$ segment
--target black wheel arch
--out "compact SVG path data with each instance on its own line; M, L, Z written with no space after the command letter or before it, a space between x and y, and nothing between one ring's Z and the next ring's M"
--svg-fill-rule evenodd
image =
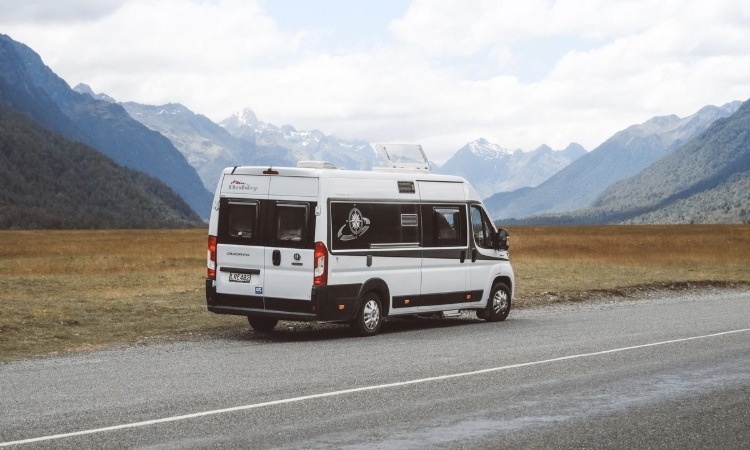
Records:
M497 276L493 281L492 286L494 286L497 282L503 283L507 286L510 291L509 293L512 299L514 291L514 288L511 280L510 277L506 276Z
M387 283L383 280L379 278L371 278L363 283L360 289L355 310L358 310L363 300L366 293L371 292L375 292L380 298L383 317L387 316L389 314L390 306L390 292Z

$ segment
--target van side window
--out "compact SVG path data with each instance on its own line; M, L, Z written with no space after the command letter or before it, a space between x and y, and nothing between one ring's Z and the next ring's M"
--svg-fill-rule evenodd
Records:
M492 232L494 231L494 227L481 208L475 205L471 205L471 217L472 233L474 237L474 241L477 246L481 248L491 249L493 248L492 241Z
M420 247L420 237L419 208L417 204L403 203L387 203L341 202L336 201L330 203L331 238L332 250L357 250L377 248L410 247Z
M433 207L433 212L432 216L433 224L433 245L439 247L444 247L465 245L465 238L462 240L462 229L463 229L461 217L461 210L457 207Z
M253 240L258 238L258 215L259 206L257 202L253 201L228 200L224 206L225 216L221 222L225 226L222 234L231 239L235 239L241 241Z

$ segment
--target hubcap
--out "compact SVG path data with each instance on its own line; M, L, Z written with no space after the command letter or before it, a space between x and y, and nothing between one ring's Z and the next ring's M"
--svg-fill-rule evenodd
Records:
M372 330L376 328L379 322L380 316L379 308L378 303L374 300L368 300L364 307L364 312L363 316L364 320L364 324L367 329Z
M504 312L508 305L508 301L507 294L503 289L498 290L493 298L493 309L496 314L500 314Z

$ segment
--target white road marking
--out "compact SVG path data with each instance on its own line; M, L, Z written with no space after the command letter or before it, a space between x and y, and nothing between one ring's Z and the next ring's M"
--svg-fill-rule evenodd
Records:
M153 425L233 412L286 404L328 397L339 396L354 393L392 388L477 375L506 370L581 358L603 355L658 346L727 335L750 331L750 328L742 329L684 338L587 353L497 367L466 372L411 380L349 389L271 401L169 417L125 424L46 436L6 442L0 442L0 447L33 443L126 429L144 427Z

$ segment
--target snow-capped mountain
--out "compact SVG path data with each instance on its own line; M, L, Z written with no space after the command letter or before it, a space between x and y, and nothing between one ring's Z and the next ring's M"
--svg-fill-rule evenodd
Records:
M324 160L346 169L370 169L377 160L376 152L368 143L361 141L348 141L328 136L317 130L299 131L289 125L280 127L260 121L251 110L247 109L217 124L201 114L196 114L181 104L170 104L155 106L128 102L121 104L133 118L168 138L196 170L206 188L213 192L223 168L240 165L258 165L291 166L302 160Z
M322 160L331 162L341 168L367 170L377 163L378 158L373 148L367 141L351 141L340 139L334 136L327 136L318 130L306 131L297 130L291 124L280 127L259 120L251 109L247 108L220 122L220 125L236 138L251 142L260 147L277 147L287 149L295 161L306 160Z
M149 128L160 133L169 139L195 169L207 189L212 192L216 187L220 173L226 167L244 164L248 164L256 152L254 146L247 145L232 136L225 130L204 116L194 113L181 104L169 104L157 106L140 104L131 102L120 103L129 115Z
M259 120L253 111L247 108L216 124L203 115L196 114L181 104L149 105L128 102L120 104L133 118L168 138L196 170L207 189L213 190L223 167L242 165L293 165L302 160L320 160L330 162L341 168L367 170L380 163L372 145L364 141L349 141L326 135L319 130L303 131L290 125L278 126ZM510 151L480 138L462 148L445 164L434 172L463 176L473 183L483 196L540 183L585 152L581 146L573 145L564 151L556 151L544 146L532 152ZM109 101L115 100L103 94L94 94L88 86L80 85L76 89Z
M562 151L555 151L544 145L531 152L525 152L519 149L515 150L507 149L481 138L466 145L460 149L444 164L435 170L435 172L462 176L472 183L482 198L488 197L498 192L509 191L524 187L532 187L540 184L579 157L586 153L585 149L577 144L572 144Z

